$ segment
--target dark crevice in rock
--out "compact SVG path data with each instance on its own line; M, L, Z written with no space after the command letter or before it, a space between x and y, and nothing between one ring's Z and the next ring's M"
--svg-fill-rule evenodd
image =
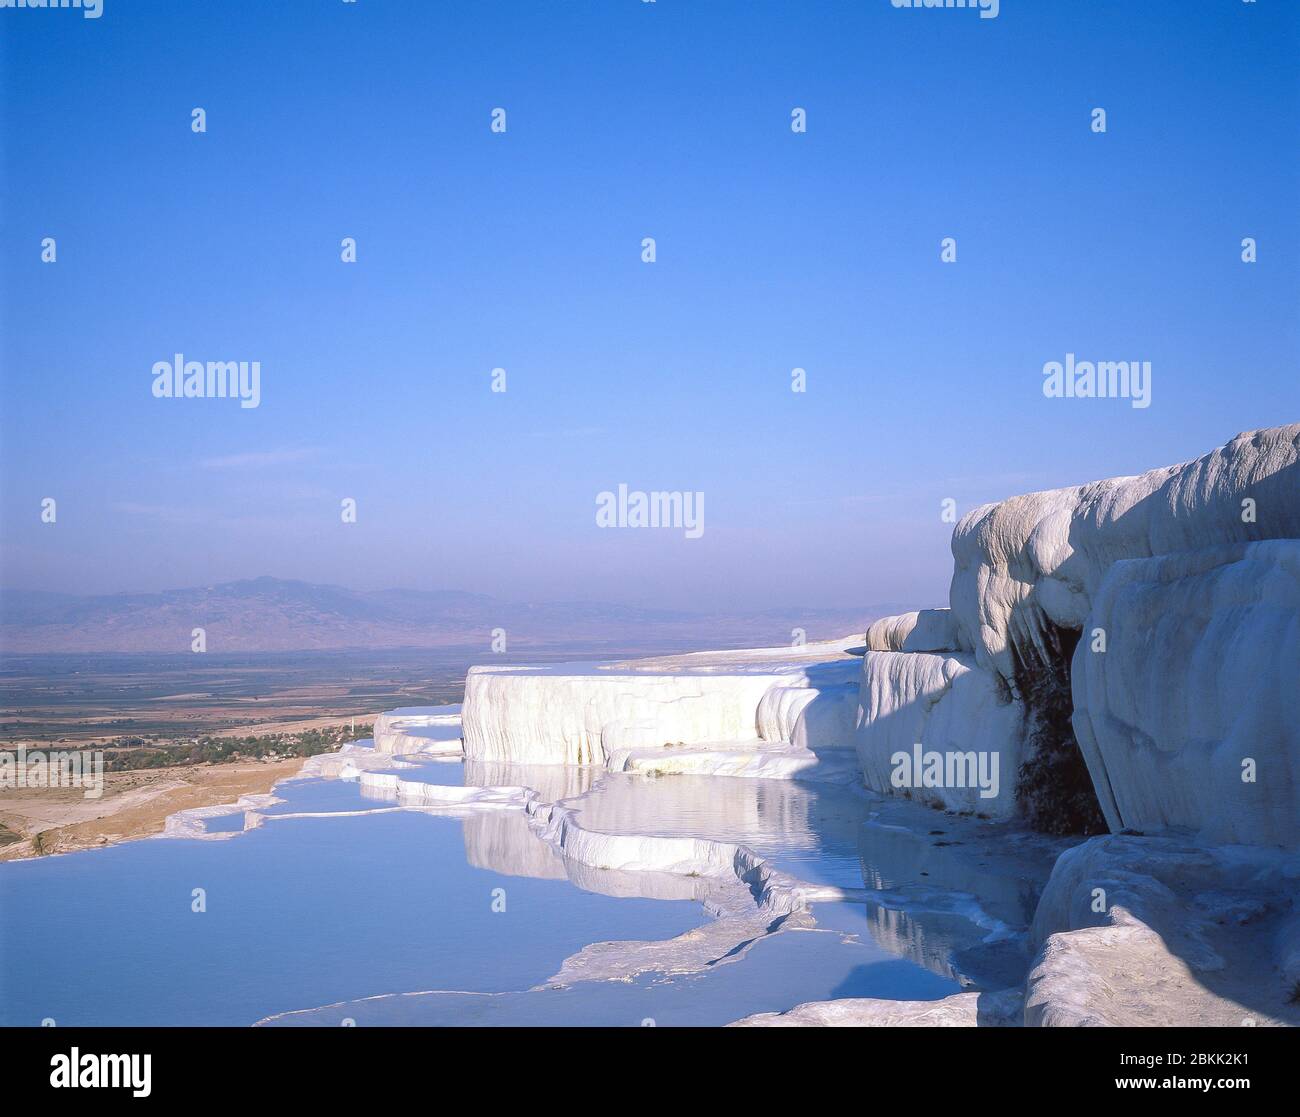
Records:
M1108 832L1094 786L1072 728L1071 660L1082 630L1058 627L1044 618L1041 623L1041 645L1030 644L1025 651L1013 643L1014 687L1025 708L1025 736L1029 754L1020 767L1017 800L1030 827L1047 834L1089 836Z

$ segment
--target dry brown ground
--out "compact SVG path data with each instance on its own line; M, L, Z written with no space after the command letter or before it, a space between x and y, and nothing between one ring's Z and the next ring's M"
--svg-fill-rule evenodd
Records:
M269 762L253 761L105 773L104 795L98 799L87 799L80 788L21 789L0 791L0 825L12 833L0 832L0 838L18 836L0 847L0 860L11 860L46 853L69 852L148 836L162 831L166 816L184 809L234 802L243 794L265 793L279 780L296 773L304 762L301 757Z

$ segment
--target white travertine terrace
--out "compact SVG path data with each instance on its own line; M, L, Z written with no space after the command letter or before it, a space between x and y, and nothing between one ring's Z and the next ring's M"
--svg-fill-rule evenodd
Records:
M1074 728L1110 827L1189 827L1211 840L1294 845L1300 840L1300 652L1300 576L1294 554L1300 532L1300 424L1243 434L1195 461L1125 477L1017 497L971 511L954 530L951 608L879 620L867 632L860 701L858 745L868 786L884 792L890 758L913 742L999 752L1004 793L992 814L1013 813L1019 760L1027 758L1025 712L1012 687L1018 665L1041 668L1060 656L1051 628L1083 631L1073 659ZM1255 760L1258 779L1242 783L1242 762ZM972 806L947 793L929 797L949 806ZM1107 641L1104 654L1092 651L1098 629Z
M950 590L950 606L962 641L975 649L979 665L997 670L1006 679L1013 678L1013 648L1026 658L1048 656L1044 638L1045 620L1064 628L1082 628L1104 577L1116 561L1274 538L1300 538L1300 423L1241 434L1222 447L1190 462L1073 487L1028 494L977 508L959 522L951 539L955 565Z
M1017 1026L1023 1013L1023 997L1018 989L987 993L971 992L955 994L935 1001L901 1001L867 998L848 998L802 1004L784 1013L762 1013L734 1022L731 1027L1005 1027Z
M381 753L459 756L461 752L461 706L456 705L429 708L421 707L400 708L378 715L373 730L374 747Z
M859 691L860 665L855 658L836 660L802 670L795 676L769 687L760 700L756 713L758 735L765 742L786 742L815 754L853 747Z
M972 646L963 643L952 611L946 607L920 610L880 619L868 627L865 638L865 645L868 651L923 652L972 651Z
M857 660L846 650L858 641L853 639L788 648L700 654L609 664L558 665L539 668L473 667L467 675L463 719L465 756L474 760L547 764L604 764L619 751L712 743L778 740L804 743L803 748L851 747L852 741L835 733L850 729ZM760 718L760 706L773 687L791 691L786 700L769 701Z
M1272 540L1246 544L1230 544L1113 564L1094 597L1087 630L1075 653L1072 673L1075 732L1111 829L1163 830L1176 827L1197 831L1207 842L1300 846L1300 540ZM1104 632L1104 651L1093 651L1092 630Z
M977 786L922 788L912 790L912 797L944 807L1007 818L1016 812L1014 789L1022 758L1021 706L1010 700L991 674L978 668L971 653L920 653L867 651L863 661L859 704L860 718L857 734L857 748L866 787L886 795L897 792L890 781L897 753L911 754L918 743L925 752L984 756L989 768L996 757L997 794L985 798Z

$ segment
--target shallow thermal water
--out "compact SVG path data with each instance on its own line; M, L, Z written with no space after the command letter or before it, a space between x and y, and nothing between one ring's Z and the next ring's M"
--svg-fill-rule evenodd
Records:
M858 789L830 784L772 779L754 779L680 775L657 778L614 773L602 775L598 787L576 803L581 824L588 829L608 833L630 832L649 835L705 837L744 845L802 881L852 887L863 886L859 854L860 830L874 802Z
M567 800L584 829L615 834L701 837L744 844L799 881L857 890L856 902L815 902L816 926L747 938L698 973L641 973L629 981L582 980L547 985L567 959L593 942L669 939L711 921L698 900L663 898L691 891L664 887L663 874L603 871L570 864L536 834L521 809L460 808L454 815L395 809L396 799L351 780L308 778L278 785L264 824L243 834L244 812L207 820L207 830L229 838L147 840L107 849L0 866L0 1024L250 1024L268 1016L287 1024L456 1024L723 1024L752 1013L833 997L940 998L965 987L997 988L1019 963L1019 927L1034 887L1013 873L962 854L962 842L933 826L944 817L912 806L887 807L851 788L776 780L686 776L651 778L586 769L422 762L393 770L401 779L451 785L532 787L547 801ZM191 911L195 888L205 889L206 912ZM493 912L494 889L504 889L505 912ZM275 818L302 812L321 813L319 818Z
M613 898L577 889L564 880L508 876L467 862L461 821L409 811L369 816L281 820L225 841L150 839L112 848L0 865L0 1024L118 1025L173 1024L249 1024L273 1012L382 993L435 988L490 990L524 989L556 972L565 958L596 938L673 937L706 919L695 902ZM192 889L205 889L206 912L192 912ZM505 888L505 912L493 912L493 889ZM351 809L362 806L356 785L337 785L350 791ZM292 799L293 783L279 792Z
M916 1000L938 999L960 990L958 985L875 946L859 905L836 905L818 907L819 924L824 913L838 930L794 930L759 939L738 961L709 967L705 972L675 975L643 974L630 981L593 981L494 995L441 992L333 1005L267 1021L271 1025L336 1026L348 1018L363 1026L521 1025L612 1026L721 1026L753 1013L783 1011L805 1001L847 997L877 997Z

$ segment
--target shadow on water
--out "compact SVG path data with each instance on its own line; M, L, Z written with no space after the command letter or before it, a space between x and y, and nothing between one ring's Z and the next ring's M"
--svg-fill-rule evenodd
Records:
M1060 844L1001 826L948 816L915 804L880 800L855 788L810 782L682 775L654 778L589 769L468 764L466 783L543 785L543 798L567 798L584 828L603 833L705 838L747 846L779 869L805 882L869 891L864 903L813 906L819 925L862 937L898 958L966 987L996 989L1020 982L1027 964L1025 933ZM580 871L538 838L522 815L500 812L469 819L464 830L469 862L505 874L574 878ZM852 920L830 912L851 908Z

